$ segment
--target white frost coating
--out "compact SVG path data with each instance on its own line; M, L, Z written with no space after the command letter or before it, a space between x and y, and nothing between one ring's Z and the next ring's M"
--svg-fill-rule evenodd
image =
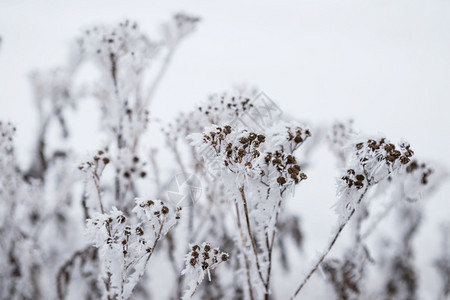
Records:
M209 281L211 281L211 276L210 271L214 269L219 264L228 260L230 256L224 252L220 252L219 248L211 248L209 243L204 242L200 245L190 244L191 251L185 256L185 267L182 271L181 274L185 276L185 280L187 283L187 288L182 297L182 300L191 299L197 288L203 280L206 272L208 275Z
M140 222L136 224L128 224L127 219L121 211L114 207L108 214L95 214L94 218L87 220L86 233L87 238L95 247L99 248L99 252L101 269L99 280L106 284L101 284L105 289L103 293L104 297L111 297L119 299L128 299L131 295L133 289L144 273L147 264L159 240L176 224L179 217L179 209L173 212L159 200L146 200L136 199L136 205L133 211L137 216Z
M263 132L257 132L228 125L221 126L213 125L206 127L202 133L191 133L188 137L197 154L201 156L214 176L219 176L235 200L236 210L236 220L239 230L236 238L239 248L238 257L242 267L241 273L244 278L240 281L246 299L254 297L260 298L271 293L268 282L272 250L275 242L274 237L283 199L290 193L293 194L295 185L308 177L302 172L293 153L311 135L310 131L298 122L288 122L280 121ZM190 290L195 289L196 285L192 285Z
M287 121L280 121L267 129L265 133L268 141L267 144L270 145L270 149L278 149L287 153L292 154L305 140L311 136L309 128L303 124L299 122L295 121L285 122Z
M350 152L350 156L347 167L343 176L337 180L337 189L338 201L334 207L339 217L340 224L344 224L362 200L363 195L367 192L368 188L388 178L389 176L398 175L398 170L408 164L414 152L410 148L409 144L403 141L399 145L395 145L385 138L381 137L373 138L366 138L360 137L349 144L346 150Z

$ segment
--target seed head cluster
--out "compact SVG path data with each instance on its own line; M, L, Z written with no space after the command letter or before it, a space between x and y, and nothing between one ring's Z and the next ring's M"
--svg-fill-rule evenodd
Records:
M406 168L406 173L408 174L419 173L420 179L421 184L426 185L427 185L429 181L429 177L433 172L434 174L434 169L430 167L424 163L419 164L417 160L413 160Z
M288 184L293 181L296 185L302 180L307 179L307 175L301 171L301 167L297 163L295 156L290 154L288 155L280 151L277 151L273 153L269 152L265 155L264 160L268 168L273 166L279 175L277 178L277 183L281 186ZM263 169L261 173L262 178L267 174Z
M211 248L211 245L208 243L204 243L200 245L196 244L191 247L191 250L187 257L189 260L189 265L194 268L201 267L202 270L213 269L216 265L229 259L229 254L224 252L220 252L219 248Z
M343 176L341 179L347 184L348 188L356 187L354 188L359 189L360 189L364 187L365 181L365 176L362 174L356 174L355 170L351 169L348 169L347 171L347 175Z
M162 215L166 215L169 213L169 209L166 205L162 204L160 208L158 208L154 209L153 214L158 217ZM142 208L150 207L154 207L155 203L153 200L149 200L146 202L142 202L138 205Z
M100 150L93 156L92 160L87 161L82 163L78 166L78 169L86 173L91 172L97 177L100 177L105 167L110 163L110 159L108 154L106 150Z
M375 156L378 161L384 161L388 165L392 165L399 160L404 166L410 162L410 157L415 153L410 149L410 145L406 143L402 143L397 149L394 144L387 142L385 138L378 139L380 140L369 139L364 143L359 143L355 145L357 151L357 155L360 157L360 161L364 163L370 159L370 156Z
M203 134L203 143L209 144L217 154L224 154L224 160L223 162L226 167L238 166L242 166L245 168L252 169L254 160L260 156L260 146L265 142L266 138L264 134L258 134L254 132L244 131L237 136L230 137L233 131L231 125L226 125L223 127L216 127L216 131L212 131Z
M135 198L136 205L133 210L140 218L154 221L156 216L159 220L169 218L173 215L176 220L180 219L180 213L182 209L181 207L176 207L171 210L168 205L166 205L163 201L159 200L146 200L139 198Z
M124 159L123 157L122 168L121 173L124 178L130 180L135 177L145 178L147 174L145 170L144 169L146 165L146 163L141 160L137 155L133 155L131 156L125 155Z

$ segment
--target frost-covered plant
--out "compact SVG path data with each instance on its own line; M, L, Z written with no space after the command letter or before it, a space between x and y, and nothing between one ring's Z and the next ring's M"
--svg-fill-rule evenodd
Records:
M127 299L131 296L133 289L144 274L147 264L155 250L158 243L172 228L180 217L179 214L180 207L174 213L161 200L148 200L136 199L136 205L133 211L136 215L139 223L133 224L128 223L126 218L122 212L113 207L109 214L95 214L93 219L87 219L87 231L88 239L99 249L100 263L100 270L99 279L104 285L102 298L109 299Z
M240 263L246 278L243 288L245 294L251 298L270 295L270 282L273 246L276 227L285 191L307 178L299 166L293 153L311 134L308 129L304 129L294 122L288 123L281 121L263 133L236 128L229 125L220 126L214 125L205 129L204 134L194 134L190 136L198 152L204 157L206 164L214 165L215 174L222 174L222 178L228 177L230 181L227 188L235 201L236 217L236 224L239 230L237 238L240 255Z
M212 248L209 243L203 243L200 245L190 245L191 251L185 256L186 265L185 269L182 270L181 274L189 278L187 279L188 285L188 289L184 293L182 299L190 299L194 294L198 286L200 285L204 278L205 273L209 274L208 275L209 281L211 281L211 276L210 271L217 267L218 264L225 262L229 259L229 254L224 252L220 252L219 248Z
M291 209L292 199L300 183L317 175L309 172L314 165L315 150L325 138L326 126L301 122L277 113L261 126L258 100L263 93L258 89L241 86L230 92L214 94L190 111L182 112L175 120L163 125L165 145L147 130L155 125L150 113L156 90L181 42L195 30L200 18L180 13L164 24L162 36L149 36L134 22L126 20L114 25L100 25L86 28L76 41L66 64L46 72L34 72L31 78L38 113L36 138L29 165L21 166L17 161L14 142L15 126L0 121L0 299L84 298L89 299L181 299L268 299L287 294L279 285L280 272L296 272L293 262L307 267L308 256L300 252L308 238L301 225L302 215L310 212ZM334 209L338 217L329 241L293 295L297 297L316 270L322 270L331 295L338 299L379 298L413 299L418 297L419 279L413 240L423 219L425 200L439 185L446 174L433 164L419 162L407 142L395 144L383 137L363 135L355 130L350 120L331 125L328 141L341 169L336 181L337 199ZM101 148L85 158L66 146L76 128L71 128L70 119L82 101L93 101L100 109ZM443 281L442 298L448 295L448 247L444 245L442 254L436 262ZM377 230L392 210L398 220L393 240ZM328 256L346 227L351 227L350 242L344 246L344 255ZM380 233L390 246L387 252L369 247L369 238ZM90 78L79 73L86 65L93 65L97 76ZM388 274L373 288L369 281L373 273ZM53 128L60 129L61 135L50 139ZM156 277L164 278L164 288L156 288L160 283ZM184 191L189 193L189 203L183 203Z
M102 295L111 298L113 294L127 299L142 273L142 265L135 265L136 259L130 256L140 254L135 249L121 261L109 264L102 251L97 251L82 238L85 224L80 220L97 218L106 227L115 225L103 222L112 206L121 208L124 218L130 218L134 205L132 199L140 194L138 185L147 175L147 160L138 148L139 141L148 124L148 106L168 64L168 56L172 57L180 42L194 30L199 18L178 14L168 22L162 38L149 39L134 22L124 21L115 26L98 26L87 29L74 43L67 64L49 71L34 72L30 77L38 115L36 127L36 140L29 167L20 166L15 159L13 137L14 127L9 123L0 123L1 211L0 229L2 254L0 260L0 276L1 298L18 299L61 298L71 297L76 292L78 297L97 298ZM103 115L102 128L111 137L101 150L78 166L81 172L76 172L79 154L65 148L64 143L49 138L50 132L57 124L61 131L62 140L69 140L74 129L69 127L67 120L80 102L93 98L100 102ZM171 206L170 218L162 217L168 206L164 206L161 216L151 215L163 223L160 235L156 234L156 240L160 240L174 224L173 215L177 209ZM99 75L95 82L83 82L78 73L83 66L92 63L98 69ZM109 281L107 268L114 268L121 263L125 266L120 274L113 272L113 279L123 276L122 285ZM154 222L131 217L134 226L158 228ZM107 251L100 245L107 240L95 242L104 252L114 253L114 247ZM151 67L161 59L165 62L158 68ZM120 235L118 227L109 229L115 231L114 238ZM156 79L149 80L148 73L156 73ZM154 249L155 237L146 249ZM97 280L98 275L104 280L100 285ZM114 220L119 212L113 210ZM112 287L105 293L105 285ZM108 169L107 164L115 167ZM145 260L150 254L144 254ZM136 211L143 219L143 214Z
M357 140L352 142L348 151L349 157L345 173L338 181L337 186L338 201L336 204L336 211L338 215L338 223L329 243L325 250L295 292L294 297L299 293L312 275L320 266L332 248L344 228L360 206L369 189L389 177L394 175L400 168L405 166L410 161L409 157L413 155L410 145L405 142L400 143L397 147L393 144L384 138L371 138L361 141Z

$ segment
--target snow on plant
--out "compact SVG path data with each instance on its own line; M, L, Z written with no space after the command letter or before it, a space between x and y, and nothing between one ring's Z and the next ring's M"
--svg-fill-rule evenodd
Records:
M136 205L133 211L138 218L139 223L135 224L128 224L126 216L114 206L109 214L99 213L95 214L93 219L87 219L87 235L89 240L100 250L99 254L101 261L101 272L99 276L100 283L104 283L103 299L127 299L131 296L133 289L143 275L147 264L155 250L158 243L173 227L177 222L180 217L179 214L180 207L173 213L161 200L144 200L137 198Z
M212 248L210 244L205 242L200 245L196 244L190 244L191 251L185 256L186 266L182 271L181 274L187 277L188 287L183 296L182 299L190 299L194 294L196 290L203 280L205 274L207 272L209 281L211 281L211 275L210 271L217 267L218 264L225 262L229 259L229 254L224 252L220 252L219 248Z
M77 39L66 64L46 72L36 72L30 77L38 113L36 138L29 166L21 166L16 160L14 140L15 126L0 121L0 289L0 299L76 298L97 299L199 298L214 299L271 299L287 293L272 279L284 272L297 272L288 266L299 259L307 267L307 257L297 257L306 240L301 222L304 212L286 208L301 182L306 181L314 164L313 153L325 138L326 126L310 125L274 113L263 128L254 119L261 90L242 86L230 92L214 94L189 111L183 112L173 121L164 124L165 146L147 131L156 124L150 117L152 101L174 55L180 45L196 28L200 18L180 13L163 25L162 36L147 36L136 22L126 20L117 24L90 26ZM419 295L419 279L413 240L423 219L425 199L442 184L446 174L440 167L417 159L406 141L396 144L381 136L366 136L356 131L351 121L341 121L331 125L328 141L332 151L336 155L341 172L336 181L336 222L329 241L292 296L297 297L315 272L321 269L325 275L320 281L330 285L330 296L344 299L367 298L374 295L384 298L414 299ZM70 118L82 101L96 101L101 110L100 127L106 138L98 151L85 158L64 146L71 138ZM181 173L196 177L202 186L201 197L181 210L166 191L174 175ZM438 271L443 281L442 296L448 296L448 246L445 242L442 255L436 261ZM351 238L342 257L328 255L346 227L351 227ZM392 211L399 224L392 230L396 237L388 237L378 229ZM390 243L389 252L370 248L368 239L377 234ZM92 80L79 75L79 69L91 63L99 73ZM193 192L200 187L187 180L177 193ZM375 286L368 281L373 272L388 275ZM164 276L165 287L154 290L154 275ZM49 131L56 126L62 134L50 142ZM144 139L150 143L150 152L141 144ZM384 203L387 208L376 211ZM214 274L210 272L221 264Z
M190 139L200 155L204 157L206 164L216 164L224 177L231 175L230 183L227 187L236 200L236 223L239 230L238 237L241 263L245 266L246 282L245 293L250 298L270 294L271 260L277 221L284 191L307 178L297 163L293 153L311 134L308 129L304 129L294 122L288 123L280 121L265 133L261 133L233 127L229 125L220 126L214 125L207 127L202 134L191 134ZM206 154L213 152L212 156Z
M338 179L337 187L338 201L336 204L336 211L338 215L338 222L335 230L332 234L329 242L324 251L319 257L309 272L305 277L295 292L293 297L297 296L315 271L319 268L334 245L344 228L361 205L366 205L363 201L369 189L373 187L390 176L395 176L398 170L410 162L410 158L414 152L410 149L410 145L405 142L401 142L397 147L384 137L379 138L364 138L351 142L349 146L349 154L350 158L348 161L345 175ZM356 233L356 243L360 244L360 235L359 230ZM359 223L364 219L360 213L356 221ZM358 229L361 224L357 224Z

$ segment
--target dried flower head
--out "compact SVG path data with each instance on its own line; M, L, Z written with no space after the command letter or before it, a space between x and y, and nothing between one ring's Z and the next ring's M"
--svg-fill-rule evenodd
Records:
M110 158L106 150L99 150L92 158L91 160L81 163L78 167L78 169L85 173L90 174L96 177L96 179L100 178L105 168L110 162Z
M261 154L260 150L265 140L265 136L259 133L253 132L243 129L236 129L229 125L221 126L214 125L207 128L203 134L192 134L190 137L193 145L198 147L198 152L204 157L205 161L216 168L212 170L215 172L225 169L230 172L240 175L251 173L254 169L254 163Z
M190 299L204 278L204 274L207 273L210 281L211 281L210 271L217 267L220 263L228 261L229 257L229 253L221 252L219 248L212 248L209 243L204 243L200 244L190 245L191 250L185 257L185 269L180 273L185 276L188 288L184 293L182 299Z
M362 142L357 142L353 144L353 151L356 164L360 164L368 178L367 178L371 183L375 183L387 177L387 176L401 167L409 163L410 159L414 153L410 148L409 144L405 142L402 142L397 146L390 142L385 138L379 138L377 139L368 139Z

